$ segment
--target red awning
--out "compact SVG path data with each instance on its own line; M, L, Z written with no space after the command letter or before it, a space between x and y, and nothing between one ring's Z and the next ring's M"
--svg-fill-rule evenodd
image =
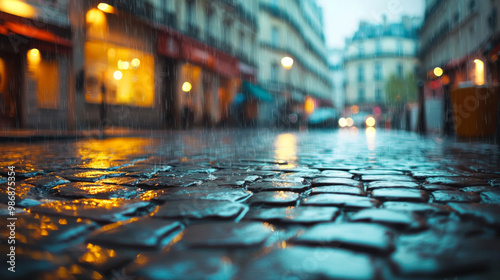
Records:
M40 29L35 27L23 24L11 22L4 22L0 27L0 33L3 34L2 30L7 30L13 33L23 36L35 39L42 41L48 42L67 47L71 47L72 45L71 41L62 37L58 36L47 30Z
M173 58L184 59L192 63L201 65L225 77L234 78L240 75L239 63L238 59L226 53L220 51L210 46L192 38L184 35L171 29L162 29L158 31L157 46L157 50L159 54Z

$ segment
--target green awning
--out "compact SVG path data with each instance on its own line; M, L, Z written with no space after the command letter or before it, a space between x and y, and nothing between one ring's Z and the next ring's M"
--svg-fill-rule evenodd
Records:
M243 82L242 90L244 94L250 95L256 99L260 101L267 102L271 102L273 101L273 97L266 91L260 87L256 85L254 85L248 82Z

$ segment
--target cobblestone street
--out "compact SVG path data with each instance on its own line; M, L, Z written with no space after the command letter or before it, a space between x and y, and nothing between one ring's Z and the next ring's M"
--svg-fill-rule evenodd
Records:
M1 143L0 212L5 225L15 216L15 273L8 271L12 231L4 225L0 232L3 261L0 279L331 279L500 279L500 151L498 145L481 142L459 142L433 136L425 137L403 132L369 129L343 129L334 131L282 132L262 129L248 130L177 131L140 138L119 138L23 143ZM10 214L8 184L9 166L15 166L15 213Z

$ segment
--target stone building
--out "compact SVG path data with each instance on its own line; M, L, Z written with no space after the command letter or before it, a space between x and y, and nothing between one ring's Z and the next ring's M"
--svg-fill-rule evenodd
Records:
M386 82L393 75L402 78L409 74L415 72L418 62L417 56L418 38L417 34L419 19L403 16L401 22L393 23L388 23L384 16L382 23L375 23L361 22L354 36L346 41L344 64L346 76L346 105L349 113L350 106L356 105L359 110L372 114L375 107L384 107L388 100L386 94Z
M255 84L257 80L257 29L258 1L215 1L173 0L169 1L149 0L124 1L120 0L95 1L91 0L76 1L70 0L51 1L47 0L5 0L0 3L0 61L2 101L0 108L2 127L49 128L57 129L92 128L103 124L138 128L179 127L184 123L191 125L210 125L222 123L229 119L231 104L243 83Z
M259 0L259 30L258 35L259 51L257 64L259 69L258 79L260 86L272 94L273 100L258 112L260 123L268 123L279 117L280 108L287 102L295 104L292 110L300 115L304 115L304 103L319 105L324 100L331 100L332 95L325 41L323 30L322 10L314 0ZM294 62L290 70L286 70L281 63L282 57L291 57Z

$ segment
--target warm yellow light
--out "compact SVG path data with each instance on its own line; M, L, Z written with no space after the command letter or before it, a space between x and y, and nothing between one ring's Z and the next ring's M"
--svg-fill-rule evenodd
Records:
M30 5L22 1L16 0L3 0L1 1L0 2L0 11L22 17L31 18L35 16L36 14L36 9Z
M366 130L366 135L369 136L374 136L376 133L376 129L373 127L367 127Z
M125 61L122 63L123 70L124 69L129 69L129 62Z
M367 126L367 127L371 127L375 126L376 122L375 118L374 118L370 116L370 117L367 118L365 122Z
M97 8L102 11L108 13L112 13L114 12L114 8L110 5L105 3L102 3L98 4Z
M114 48L110 48L108 51L108 55L110 58L114 58L116 54L116 50Z
M184 82L182 86L182 90L185 92L189 92L192 88L192 85L188 82Z
M287 70L291 69L293 65L294 62L292 58L290 57L284 57L281 59L281 63L283 67Z
M478 85L484 85L484 64L481 60L477 59L474 60L475 66L475 84Z
M347 126L347 120L344 118L340 118L338 122L340 127L342 127L342 128Z
M353 126L354 122L352 118L347 118L346 121L346 125L349 127Z
M295 135L290 133L285 133L277 136L274 144L275 146L275 159L282 161L287 161L288 165L294 165L297 158L297 139ZM295 166L288 166L293 167Z
M138 68L140 65L140 60L138 58L134 58L133 60L132 58L131 64L134 69Z
M306 114L310 115L311 114L314 112L315 108L314 100L310 97L307 97L305 101L305 110Z
M122 79L123 75L121 71L115 71L113 74L114 79L118 80Z
M40 53L38 49L34 48L34 49L29 50L27 54L28 58L28 61L31 63L39 63L41 61L41 57Z
M357 105L353 105L351 108L351 113L354 114L355 114L359 113L359 107Z
M92 9L88 11L86 15L86 19L87 23L98 24L102 24L104 23L106 18L103 12L99 10L95 9Z
M433 71L433 72L436 77L440 77L443 73L443 69L439 67L435 67Z

